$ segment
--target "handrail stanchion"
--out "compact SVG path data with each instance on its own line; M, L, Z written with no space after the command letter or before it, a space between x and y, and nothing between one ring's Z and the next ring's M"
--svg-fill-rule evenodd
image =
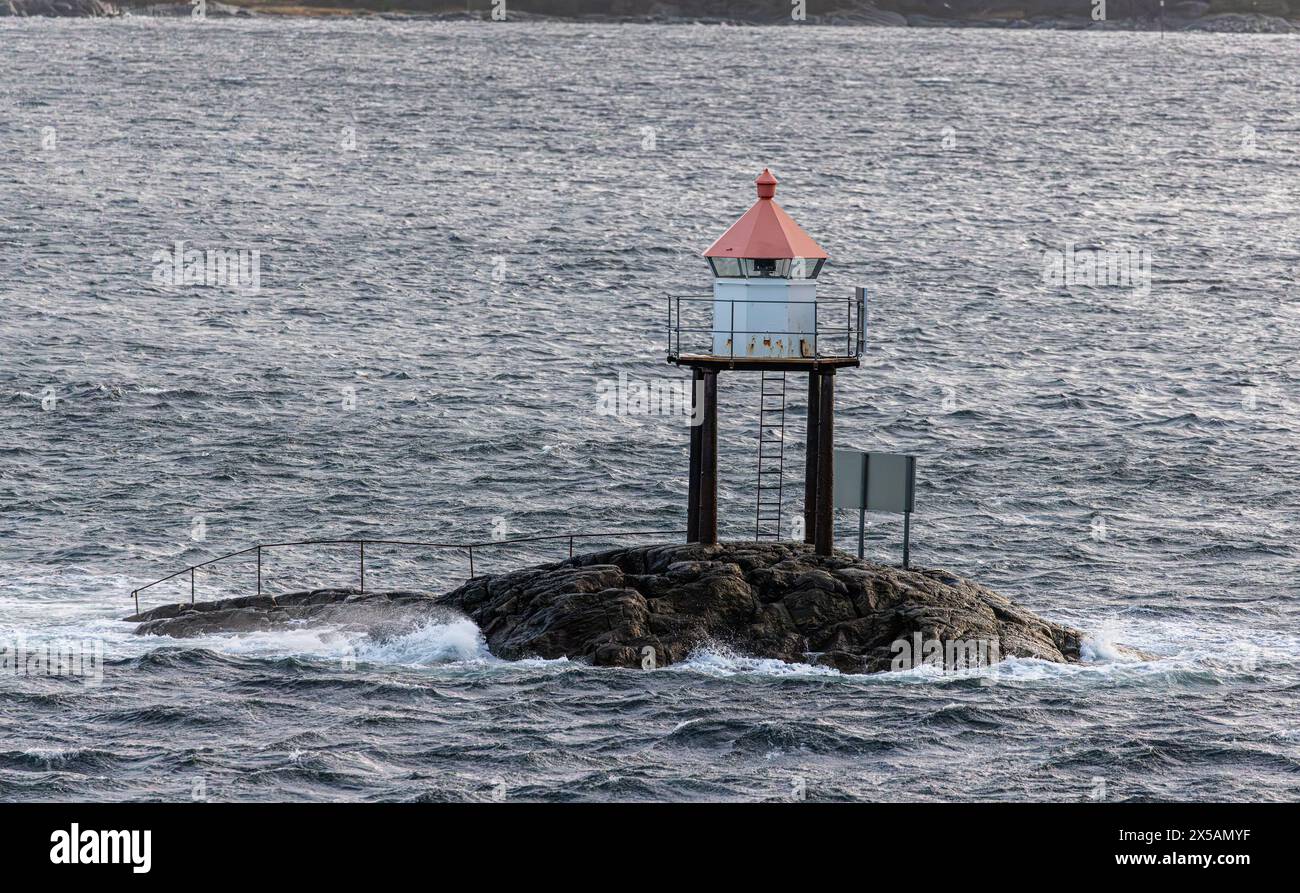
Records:
M134 598L136 614L138 615L140 613L138 596L138 590L132 592Z
M858 302L858 350L859 356L865 349L865 327L867 322L865 308L866 293L865 288Z
M191 604L193 605L195 602L195 568L193 565L190 569L191 573Z
M261 549L260 543L256 548L257 568L257 593L260 597L262 593L262 572Z
M364 549L365 541L363 540L359 542L360 548L360 592L364 595L364 585L365 581L364 570Z
M850 299L846 299L846 345L845 356L849 356L851 351L852 331L852 307Z
M819 357L818 334L818 302L813 302L814 312L813 349L814 358Z
M734 360L735 352L735 328L734 311L736 302L733 300L729 302L730 304L730 314L731 322L730 326L731 330L730 334L731 336L729 342L731 347L730 351L730 355Z
M473 580L475 577L474 569L473 552L473 548L472 544L469 548L470 579Z

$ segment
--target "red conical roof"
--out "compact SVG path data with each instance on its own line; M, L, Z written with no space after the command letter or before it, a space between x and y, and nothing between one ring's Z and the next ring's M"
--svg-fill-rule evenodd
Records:
M813 241L774 200L777 179L765 168L756 181L758 201L738 220L703 254L707 257L721 257L763 259L790 259L795 258L824 259L828 257L825 251Z

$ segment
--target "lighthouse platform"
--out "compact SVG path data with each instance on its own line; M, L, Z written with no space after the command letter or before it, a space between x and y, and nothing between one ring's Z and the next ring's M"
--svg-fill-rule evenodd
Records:
M734 307L749 302L721 300L712 295L673 295L668 297L667 360L675 365L712 370L813 372L859 366L866 336L865 288L858 287L851 298L785 303L810 305L813 331L748 330L736 327ZM782 339L794 341L800 348L798 356L779 350Z

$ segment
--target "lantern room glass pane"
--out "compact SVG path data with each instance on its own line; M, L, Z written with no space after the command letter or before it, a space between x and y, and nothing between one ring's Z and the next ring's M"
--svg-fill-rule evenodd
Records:
M741 261L743 275L748 278L789 278L791 259L752 259L746 258Z
M791 279L816 279L826 259L816 258L796 258L792 264L791 271Z
M713 270L715 277L722 278L738 278L742 276L741 267L741 263L739 259L732 258L710 257L708 260Z

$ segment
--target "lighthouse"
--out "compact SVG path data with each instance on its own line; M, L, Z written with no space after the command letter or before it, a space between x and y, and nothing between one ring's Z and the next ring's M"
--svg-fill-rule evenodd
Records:
M688 541L717 543L718 418L717 413L718 375L724 371L759 373L759 428L754 510L756 540L770 535L781 539L785 466L785 411L789 373L808 375L803 537L820 555L832 553L834 378L837 369L859 366L865 339L865 289L856 287L852 296L839 299L819 297L816 286L829 256L775 200L777 179L766 167L755 181L758 196L754 204L703 253L713 274L712 295L669 295L668 318L668 362L690 368L696 385L693 417L700 420L691 430L688 488Z

